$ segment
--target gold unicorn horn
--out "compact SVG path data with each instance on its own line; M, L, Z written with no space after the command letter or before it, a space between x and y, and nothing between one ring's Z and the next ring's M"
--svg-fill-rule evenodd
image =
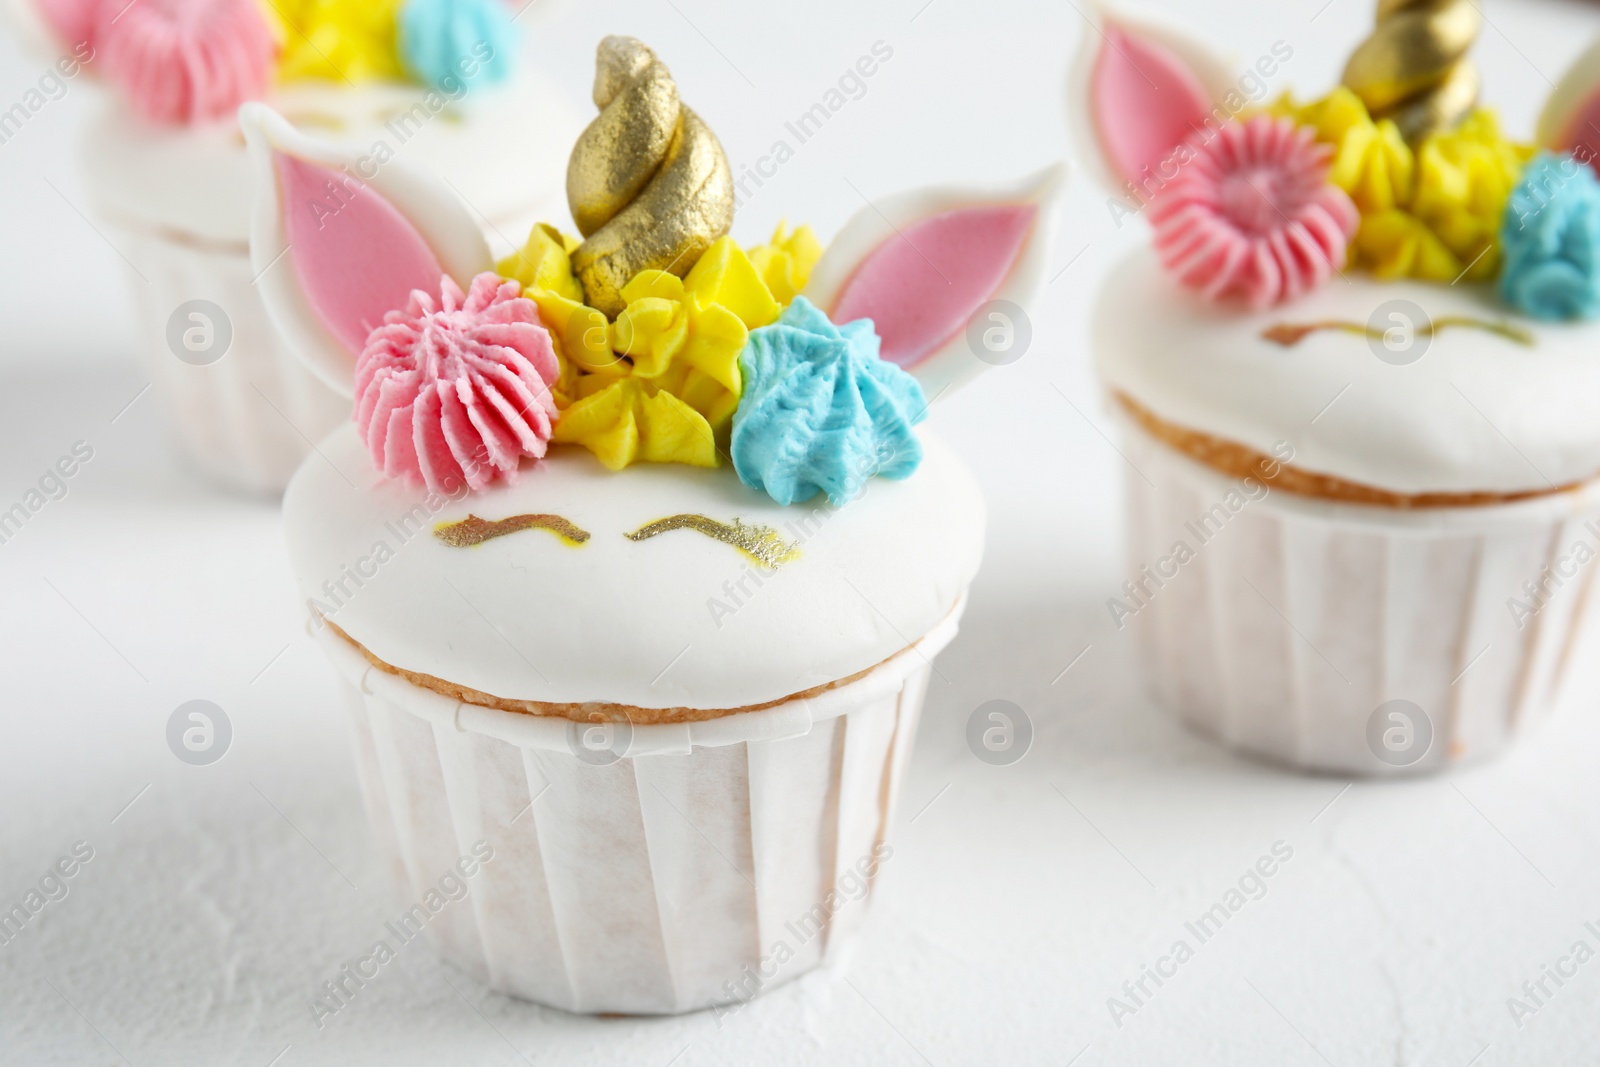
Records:
M573 218L586 240L572 255L572 264L589 304L613 318L624 308L621 288L642 269L663 269L683 277L716 239L729 231L734 211L734 189L730 166L717 138L694 112L682 105L668 69L643 42L627 36L607 36L598 45L593 100L602 111L580 137L569 159L567 194Z
M1407 141L1415 144L1431 133L1452 127L1472 109L1478 98L1479 79L1476 67L1465 57L1479 31L1482 19L1473 0L1379 0L1375 30L1351 55L1341 81L1362 99L1374 119L1392 118Z

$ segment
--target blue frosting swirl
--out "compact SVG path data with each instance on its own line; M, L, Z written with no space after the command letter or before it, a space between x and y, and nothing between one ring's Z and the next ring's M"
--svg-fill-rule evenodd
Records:
M518 44L517 31L502 0L407 0L399 14L398 40L401 59L407 71L420 81L453 97L461 95L470 86L502 82L511 74Z
M1500 230L1504 262L1499 286L1503 297L1512 305L1532 317L1545 320L1586 319L1600 315L1600 182L1590 167L1567 156L1542 155L1530 162L1508 201Z
M738 475L745 484L765 491L779 504L788 505L824 491L835 507L853 499L873 474L894 478L908 477L921 462L922 448L911 428L925 417L927 403L917 379L879 356L879 339L869 318L837 326L804 297L796 297L774 325L753 329L739 359L744 388L732 423L731 456Z

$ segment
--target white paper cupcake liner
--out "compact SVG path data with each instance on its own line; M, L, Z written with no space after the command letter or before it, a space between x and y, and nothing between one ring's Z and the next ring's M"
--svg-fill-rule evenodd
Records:
M215 481L233 489L278 494L316 442L349 417L350 403L319 381L279 339L255 288L247 247L196 242L143 229L117 227L117 243L131 263L128 282L137 308L141 361L158 397L169 433L188 463ZM169 323L177 309L194 299L208 301L223 310L232 340L222 357L200 366L179 357L169 339Z
M1241 751L1300 769L1355 775L1418 773L1493 753L1550 711L1574 657L1600 558L1582 564L1573 557L1575 544L1600 551L1600 493L1595 486L1520 502L1469 508L1403 510L1345 504L1273 492L1251 503L1239 483L1192 461L1124 418L1130 534L1128 573L1146 589L1116 598L1133 613L1112 612L1137 633L1150 682L1161 701L1196 728ZM1562 579L1534 601L1523 584L1546 582L1549 567ZM1193 551L1191 560L1175 562L1179 541ZM1537 610L1514 611L1513 600Z
M470 880L468 896L441 909L425 927L440 954L499 991L578 1013L665 1014L736 1003L833 959L860 924L881 865L893 855L886 838L934 656L954 635L964 602L932 633L859 679L814 697L700 723L638 726L615 762L599 765L574 750L575 723L463 704L374 668L346 641L325 627L318 637L345 684L363 790L377 839L409 908L480 841L494 852Z

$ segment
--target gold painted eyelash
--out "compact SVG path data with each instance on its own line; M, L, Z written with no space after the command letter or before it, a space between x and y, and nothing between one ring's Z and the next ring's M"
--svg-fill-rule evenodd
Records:
M1337 330L1376 340L1382 340L1385 332L1367 324L1346 320L1323 320L1304 324L1281 323L1271 326L1261 333L1262 338L1285 347L1292 347L1312 333L1325 330ZM1495 334L1521 345L1531 347L1537 342L1531 333L1506 321L1492 322L1465 316L1444 316L1417 330L1420 336L1432 336L1450 327L1472 328Z
M529 529L545 529L555 534L570 545L578 546L588 541L592 535L563 517L550 514L521 514L498 520L486 520L470 514L466 518L457 522L440 524L434 528L434 535L446 544L455 547L473 547L492 539Z
M674 530L689 529L733 547L767 569L773 569L800 556L799 547L783 540L776 531L765 525L744 523L736 518L729 524L698 514L679 514L652 522L631 533L624 534L630 541L641 542ZM570 545L582 546L592 535L561 516L550 514L521 514L498 520L488 520L469 514L464 520L436 525L434 536L451 547L474 547L492 539L531 529L548 529Z
M768 569L773 569L798 557L800 553L798 547L783 540L776 531L769 527L756 524L748 525L736 519L729 525L700 514L679 514L652 522L625 536L631 541L640 542L673 530L689 529L733 547Z

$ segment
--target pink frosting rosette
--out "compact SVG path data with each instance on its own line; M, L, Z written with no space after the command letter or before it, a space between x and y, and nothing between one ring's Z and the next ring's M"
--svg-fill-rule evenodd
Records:
M1360 220L1351 198L1328 181L1331 147L1315 140L1315 131L1286 119L1260 115L1243 122L1229 122L1213 134L1201 130L1185 143L1191 157L1181 163L1178 175L1153 201L1150 208L1157 252L1165 266L1185 284L1213 300L1236 299L1255 309L1298 297L1320 285L1345 264L1347 246Z
M57 3L63 23L57 29L89 25L85 38L100 52L106 78L119 88L135 111L158 123L185 124L231 117L241 103L263 96L272 79L276 52L274 37L256 0L139 0L132 4L104 2L89 5Z
M378 468L387 477L422 482L433 491L457 492L462 484L479 491L499 477L514 481L521 458L544 456L558 410L550 387L559 375L558 360L534 302L520 295L520 284L486 272L475 277L466 295L449 276L442 277L440 300L420 290L413 291L406 309L385 314L383 325L373 330L357 362L355 374L355 421Z

